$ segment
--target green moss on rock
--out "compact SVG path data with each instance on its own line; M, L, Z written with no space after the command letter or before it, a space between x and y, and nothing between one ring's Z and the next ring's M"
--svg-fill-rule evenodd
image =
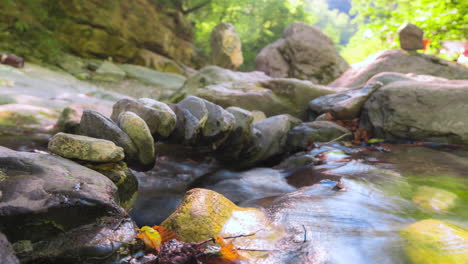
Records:
M463 264L467 263L468 257L468 244L465 242L468 241L468 232L467 230L456 225L437 220L429 219L414 223L400 232L402 236L406 241L405 252L413 264Z

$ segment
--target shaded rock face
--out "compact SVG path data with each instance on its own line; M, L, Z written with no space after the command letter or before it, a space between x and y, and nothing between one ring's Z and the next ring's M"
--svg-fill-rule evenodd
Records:
M341 136L349 133L348 139L351 137L351 132L347 129L329 121L315 121L313 122L303 123L295 127L289 131L288 142L288 147L292 150L306 150L311 144L319 142L328 142Z
M114 249L123 246L119 243L113 243L108 240L113 239L129 243L135 235L134 225L125 212L117 203L117 187L105 176L68 160L51 155L32 153L16 152L0 146L0 191L2 195L0 202L0 228L14 245L18 257L22 263L84 263L89 257L89 263L97 263L91 258L118 255Z
M228 23L221 23L214 28L211 34L211 60L213 64L219 66L223 68L231 69L235 69L243 63L243 59L241 41L234 26Z
M232 106L239 107L250 111L259 110L263 112L268 116L284 114L290 114L296 117L303 118L306 116L307 105L311 100L324 95L335 93L326 87L314 84L308 81L303 81L295 79L273 79L260 72L255 72L245 73L232 71L213 66L202 68L196 75L188 79L184 87L173 96L174 100L181 99L188 95L194 95L212 102L226 108Z
M381 82L373 82L368 84L363 87L364 88L348 90L334 94L324 96L317 98L313 100L309 103L309 109L313 111L316 115L317 114L331 113L335 119L340 120L349 120L359 116L362 107L366 101L371 95L374 92L383 85Z
M430 75L443 78L456 80L468 78L468 68L456 63L443 60L434 56L422 54L410 54L401 50L389 50L376 53L347 71L328 86L335 87L355 88L363 85L376 74L384 72L409 73L424 75Z
M1 233L0 234L0 257L2 261L3 264L19 264L19 262L15 255L14 256L14 251L10 243L5 236Z
M264 48L258 55L255 60L257 70L262 71L272 77L285 78L287 77L308 80L314 83L327 84L333 81L349 68L348 63L339 55L330 38L321 32L318 28L301 23L294 23L285 30L283 34L283 38L272 44Z
M414 51L425 48L424 47L423 42L423 37L424 33L422 29L415 25L410 23L404 23L398 30L399 37L400 41L400 46L403 50Z
M167 14L151 0L123 1L109 0L103 1L93 0L85 1L59 1L57 5L61 12L66 18L59 27L57 34L60 40L76 53L82 56L112 57L118 61L133 61L141 47L160 54L164 54L171 58L186 64L190 64L192 56L193 47L191 43L192 37L192 26L188 19L176 10L165 10ZM158 32L156 34L147 32Z
M361 120L363 126L374 131L374 137L385 138L398 138L441 142L468 143L468 122L466 115L468 108L466 102L468 98L468 80L449 80L427 76L413 76L394 73L383 73L374 77L372 81L381 81L385 85L373 94L364 105Z

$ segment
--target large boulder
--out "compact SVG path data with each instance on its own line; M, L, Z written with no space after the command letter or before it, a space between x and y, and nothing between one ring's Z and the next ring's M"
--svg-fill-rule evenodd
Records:
M113 82L118 82L124 79L126 75L126 73L116 65L109 61L104 61L95 72L92 77L92 79L96 81Z
M214 28L211 34L211 60L213 64L221 67L230 69L234 69L240 66L243 62L242 48L241 41L234 26L228 23L221 23Z
M466 117L468 110L468 80L449 80L427 76L416 76L393 73L383 73L374 77L371 81L380 81L385 85L379 89L368 99L363 108L361 116L362 125L368 129L373 130L374 136L381 138L397 138L458 143L468 143L468 121Z
M468 246L466 242L468 239L468 231L461 227L446 222L430 219L416 222L401 231L401 235L405 240L407 242L404 249L411 262L415 264L431 264L436 263L459 264L465 263L468 259Z
M294 23L285 30L281 39L274 43L264 48L258 55L255 60L257 70L262 71L273 77L283 78L287 77L308 80L314 83L327 84L333 81L349 68L348 64L339 54L333 43L329 37L322 33L320 29L303 23Z
M106 176L68 160L53 155L12 151L6 148L0 147L0 192L1 196L0 205L0 228L13 244L21 263L97 263L99 258L107 258L112 259L118 255L118 249L124 244L113 241L131 242L135 237L135 226L126 213L118 204L117 188Z
M362 86L376 74L384 72L411 73L422 75L430 75L450 79L468 79L468 68L454 62L447 61L436 57L435 56L415 53L409 53L402 50L389 50L377 53L369 57L364 61L358 64L353 65L353 68L348 70L339 78L328 86L335 87L355 88Z
M305 117L308 104L311 100L334 92L326 87L314 84L308 81L303 81L295 79L272 79L260 72L242 73L219 68L220 67L211 66L203 69L193 77L189 78L184 87L176 94L175 99L180 99L187 95L194 95L212 102L226 108L232 106L239 107L248 110L259 110L263 112L268 116L278 115L286 113L301 118Z

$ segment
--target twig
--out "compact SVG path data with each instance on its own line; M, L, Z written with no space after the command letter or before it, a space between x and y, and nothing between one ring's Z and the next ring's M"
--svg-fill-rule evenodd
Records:
M338 141L343 138L347 136L352 135L351 133L346 133L328 142L320 144L317 145L322 146L328 145L337 141Z

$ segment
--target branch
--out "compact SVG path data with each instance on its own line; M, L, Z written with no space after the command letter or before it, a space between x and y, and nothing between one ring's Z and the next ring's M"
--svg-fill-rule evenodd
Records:
M207 5L211 3L211 0L207 0L207 1L200 3L200 4L193 7L187 10L182 9L182 13L185 15L186 15L195 11L202 8Z

